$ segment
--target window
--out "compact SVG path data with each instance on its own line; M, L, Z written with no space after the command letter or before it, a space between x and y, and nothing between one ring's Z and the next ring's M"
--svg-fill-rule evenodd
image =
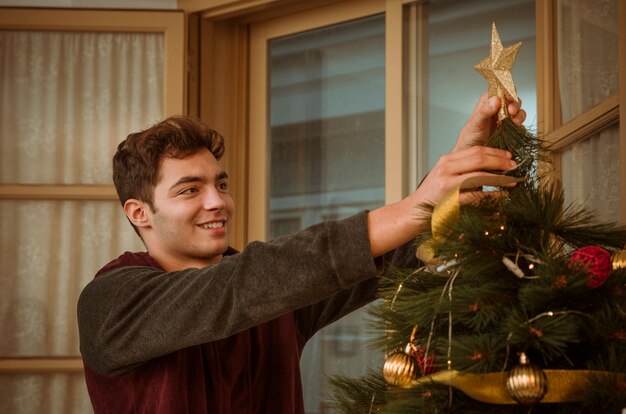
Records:
M623 54L625 33L625 12L623 2L612 0L601 2L561 0L554 2L537 2L542 22L538 29L542 47L540 70L544 79L539 83L542 133L555 149L555 165L565 193L566 202L582 205L595 211L597 220L604 222L624 222L626 217L624 202L625 168L623 156L625 146L626 132L621 126L623 121L624 70L626 58Z
M320 149L323 124L303 120L297 124L272 122L269 115L277 105L267 94L272 77L268 70L268 41L293 41L300 34L384 13L385 59L384 147L384 202L394 202L413 189L439 156L450 149L478 95L486 89L485 81L471 69L488 54L491 22L495 20L505 45L520 41L524 44L512 72L519 94L529 115L526 124L553 145L557 177L561 178L568 201L581 202L600 211L599 218L626 222L625 196L626 192L626 128L620 128L626 114L626 6L618 0L596 1L589 0L443 1L380 0L376 1L272 1L247 2L207 1L205 10L195 1L180 0L181 4L188 3L199 19L197 34L203 49L197 67L198 83L189 90L198 92L198 112L204 120L226 134L228 150L225 161L236 178L234 191L238 206L236 247L241 248L247 241L266 238L302 226L304 197L287 199L291 179L321 176L325 166L296 163L293 158L284 160L298 171L292 178L270 174L269 160L279 157L268 144L268 137L277 137L276 145L310 163L308 147ZM336 352L338 358L347 358L355 343L335 341L358 336L358 321L351 325L334 325L326 337L328 353ZM307 387L307 407L308 412L320 412L328 409L320 395L326 392L319 387ZM311 70L321 72L319 56L313 52L301 54L297 59L311 59ZM273 196L285 202L274 208L270 202L274 186L286 182ZM254 46L261 26L270 31ZM289 140L294 133L304 145L296 148ZM322 217L338 217L340 212L324 211ZM307 85L323 89L323 81ZM251 30L258 32L248 40Z
M233 174L233 191L238 207L235 244L239 249L251 240L266 240L326 219L344 217L359 210L397 201L414 189L436 159L452 148L459 132L481 93L487 89L486 82L472 68L489 53L492 18L498 23L504 44L522 41L524 45L513 74L530 120L535 123L535 30L534 1L522 0L510 3L489 0L425 2L395 0L265 2L263 6L215 6L199 12L197 33L201 51L196 69L198 84L189 88L199 92L197 111L206 122L225 134L227 141L226 169ZM324 378L340 372L353 377L380 366L383 356L368 347L370 336L361 310L322 330L306 347L302 363L306 410L310 413L331 413L329 388Z
M270 172L270 234L280 235L273 224L287 217L301 217L301 229L317 223L329 216L342 218L362 210L376 208L384 203L384 105L385 101L384 40L384 15L376 15L274 39L269 41L270 105L269 164Z
M0 74L3 96L0 126L0 248L0 322L3 328L0 352L0 412L87 412L91 410L82 373L76 322L76 303L81 290L99 268L126 250L144 250L124 216L111 182L111 158L118 143L130 132L149 126L166 115L183 112L184 23L182 12L119 12L28 9L6 9L0 16L0 48L3 64Z
M376 208L385 202L385 14L365 14L362 9L340 16L330 11L315 23L302 12L302 22L312 27L299 26L291 15L289 28L273 20L251 26L251 52L253 56L267 56L267 60L252 58L250 71L253 75L250 114L257 111L266 113L267 128L257 125L251 135L251 188L267 187L267 198L251 198L249 224L265 231L256 237L265 239L303 228L330 218L343 218L362 210ZM307 412L326 412L329 408L324 400L329 394L325 377L340 373L353 376L362 375L368 367L380 365L382 355L369 350L364 311L359 311L322 330L307 343L301 360ZM257 213L260 206L267 212L263 217ZM257 102L269 102L265 110ZM262 82L266 70L268 82ZM286 223L299 225L296 229Z
M428 101L428 164L431 168L440 156L450 151L456 141L458 134L468 117L468 110L474 107L477 99L487 88L487 83L472 67L489 55L492 21L496 24L502 42L505 47L521 41L522 43L518 56L511 71L517 92L528 115L525 125L535 131L537 127L535 60L536 51L535 42L535 5L533 0L511 2L477 1L469 3L462 1L433 2L428 9Z
M419 170L425 174L429 162L450 149L477 98L486 88L484 80L471 68L488 53L491 20L495 15L504 27L515 22L515 29L502 37L505 42L524 41L522 78L518 82L527 93L520 93L532 118L534 95L534 3L529 1L516 3L514 14L497 2L483 2L469 6L462 2L444 2L426 6L411 2L346 2L331 6L313 8L303 12L254 17L259 23L246 24L246 16L234 21L250 31L250 78L249 141L246 204L246 240L267 239L320 221L327 217L339 217L399 199L417 186ZM303 365L307 410L314 413L330 409L323 400L329 394L322 377L339 372L355 376L380 363L382 356L370 353L362 313L356 313L327 328L307 345ZM216 21L210 25L210 33L237 33L224 22Z

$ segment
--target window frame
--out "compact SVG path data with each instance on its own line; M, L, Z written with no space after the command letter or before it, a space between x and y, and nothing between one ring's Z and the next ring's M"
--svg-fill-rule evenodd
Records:
M384 4L377 0L360 0L358 9L352 1L344 2L293 15L275 18L269 21L254 24L250 30L250 72L249 123L250 127L249 139L250 153L255 155L249 159L249 171L248 175L249 189L248 196L250 202L247 209L248 221L248 235L251 240L267 240L269 232L269 144L268 106L269 101L267 84L268 80L268 41L274 38L365 17L384 12Z
M617 94L608 98L562 125L560 115L561 111L558 87L556 28L557 24L556 2L549 0L536 0L537 34L537 95L538 123L537 134L551 146L552 151L553 167L561 179L561 153L567 147L588 137L594 132L619 122L620 158L620 180L622 196L619 221L626 224L626 49L626 4L622 1L618 1L619 53L619 89Z
M190 113L198 116L225 136L227 149L222 163L232 177L231 192L239 209L233 220L233 233L230 244L240 250L251 240L266 240L267 224L267 182L257 185L255 180L263 167L266 159L259 133L265 133L266 103L257 90L266 75L250 69L251 63L263 57L263 53L251 54L253 38L250 32L250 25L262 26L272 19L280 29L269 29L269 36L277 36L290 30L303 30L378 13L385 13L386 27L386 46L385 182L385 203L401 200L415 185L415 179L409 179L409 168L418 171L426 167L411 162L411 156L416 150L407 143L406 134L411 127L407 119L405 84L409 82L403 75L406 64L401 57L407 52L405 42L407 30L407 5L420 3L412 0L339 0L293 1L271 0L230 2L223 0L183 0L178 3L190 13L190 45L198 44L190 54ZM417 18L426 19L426 13L418 13ZM306 18L297 17L306 11ZM419 78L417 82L425 82L425 78Z
M185 113L185 87L186 83L185 68L185 24L183 11L142 11L102 10L52 9L36 8L3 8L0 14L0 30L74 31L105 32L130 32L163 33L165 54L163 108L165 117ZM0 199L61 200L117 200L117 193L112 185L28 185L0 184Z
M186 86L185 15L181 10L156 11L96 10L29 8L2 8L0 15L0 30L7 30L117 32L134 32L163 33L165 56L163 104L164 116L185 113ZM113 185L37 185L9 184L0 184L0 200L84 200L88 201L105 200L118 200L117 194ZM59 357L41 356L17 357L7 357L0 355L0 374L31 373L63 373L83 371L82 359L78 356Z
M190 78L189 82L190 114L195 115L225 136L226 152L221 162L231 178L230 192L238 209L232 220L231 245L240 251L253 240L266 240L269 236L268 192L269 178L266 167L268 156L267 96L264 88L267 83L266 63L267 53L267 39L296 31L302 31L384 12L386 29L385 40L385 203L399 201L417 186L416 171L425 173L428 159L424 150L421 164L416 155L425 147L424 135L427 131L425 123L420 125L412 123L411 111L421 114L420 120L424 120L424 107L419 104L427 97L424 93L428 78L422 74L405 74L409 61L403 61L403 56L410 56L412 65L427 68L427 30L420 23L427 19L426 5L414 0L301 0L297 1L267 0L261 5L254 1L229 2L218 0L204 2L213 4L204 10L195 1L189 18L190 42ZM253 25L266 31L262 39L256 38L251 29ZM406 45L409 34L416 37L414 44ZM253 47L253 42L261 42L263 47ZM407 92L407 87L411 88L411 97ZM259 66L252 68L254 62Z

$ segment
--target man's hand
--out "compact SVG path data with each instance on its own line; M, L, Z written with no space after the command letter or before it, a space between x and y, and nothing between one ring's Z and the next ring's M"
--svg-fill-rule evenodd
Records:
M436 205L446 193L460 185L467 179L473 177L495 175L484 170L508 170L518 166L512 159L512 154L505 150L479 146L474 146L454 151L440 158L419 187L413 194L417 205L427 202Z
M415 192L399 202L371 211L368 216L369 236L372 255L375 257L393 249L412 239L418 234L426 230L426 221L419 218L427 215L420 207L424 203L437 204L444 195L470 177L495 175L484 171L495 170L503 171L517 167L509 151L481 146L491 134L496 124L496 116L500 107L500 99L496 97L488 99L485 93L475 107L468 121L462 129L453 151L441 157ZM526 112L520 108L521 103L508 102L507 110L515 123L520 124L526 119Z
M462 129L456 144L453 150L453 152L485 142L494 131L496 126L496 116L501 105L501 100L497 97L488 97L487 92L481 96L469 119ZM511 99L507 101L507 111L515 124L522 125L526 118L526 112L521 107L521 98L518 103Z

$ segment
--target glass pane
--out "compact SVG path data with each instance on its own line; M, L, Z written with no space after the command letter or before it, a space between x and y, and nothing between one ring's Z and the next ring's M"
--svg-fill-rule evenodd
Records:
M3 99L0 114L0 183L25 184L111 184L111 159L118 144L131 131L142 129L154 123L162 116L164 51L164 35L157 33L104 33L70 32L0 31L0 82Z
M74 413L93 413L85 384L84 375L79 373L58 374L0 374L0 413L24 414L33 413L61 414Z
M513 2L499 2L488 0L479 0L470 2L462 0L431 2L428 9L429 18L428 117L428 159L430 168L434 165L440 156L447 153L453 148L459 133L481 94L487 90L487 82L472 67L489 55L492 22L496 23L503 46L507 47L517 42L523 42L511 72L518 94L528 115L525 126L532 130L536 128L536 95L535 0L524 0Z
M559 86L563 124L618 92L618 40L619 35L618 18L618 0L557 0L557 61Z
M0 356L57 355L79 355L76 319L76 303L81 290L102 266L125 250L143 250L141 243L123 214L117 201L20 201L0 200L0 207L0 283L0 322L2 337L0 348Z
M371 209L384 204L384 124L385 82L384 15L352 21L277 39L270 41L270 88L271 128L270 237L276 237L328 219L341 218L365 209ZM363 345L355 346L355 340L360 343L365 336L363 316L353 315L321 331L308 343L302 360L305 395L307 412L316 413L321 411L320 395L328 395L324 377L341 372L351 376L361 375L368 366L379 364L379 358ZM338 352L331 352L326 349L329 341ZM349 349L351 358L343 351Z
M562 182L567 203L581 204L595 211L595 218L600 222L620 222L621 193L620 188L620 158L619 125L616 124L582 141L576 143L563 151L561 160Z

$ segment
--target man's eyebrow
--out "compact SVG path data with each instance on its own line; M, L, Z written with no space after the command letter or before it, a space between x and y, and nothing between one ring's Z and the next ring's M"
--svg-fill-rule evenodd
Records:
M169 192L178 186L184 184L194 182L207 183L207 178L200 176L183 176L169 188ZM221 180L228 179L228 172L223 171L215 175L215 181L219 181Z
M185 176L183 177L182 177L172 185L169 189L170 191L176 187L182 184L193 182L201 182L203 183L207 181L206 178L199 176Z

